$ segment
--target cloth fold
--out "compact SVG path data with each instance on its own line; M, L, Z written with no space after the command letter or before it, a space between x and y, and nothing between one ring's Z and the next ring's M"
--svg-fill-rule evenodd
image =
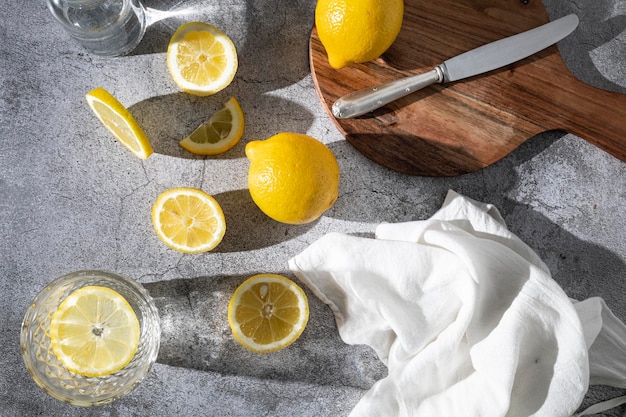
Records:
M494 206L477 202L450 190L441 209L428 220L394 224L386 223L377 226L376 240L330 232L288 262L292 270L334 313L340 335L347 344L368 344L390 371L367 392L351 413L351 417L370 416L464 416L550 416L571 416L580 404L588 388L591 368L593 380L620 386L625 380L626 328L599 299L578 303L572 302L552 278L547 267L530 247L508 230L502 217Z

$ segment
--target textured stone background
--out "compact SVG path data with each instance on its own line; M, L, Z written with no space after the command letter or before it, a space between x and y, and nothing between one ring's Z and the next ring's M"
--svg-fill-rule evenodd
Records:
M499 207L510 228L538 252L571 298L603 297L619 318L626 322L626 186L626 164L572 135L552 131L534 138L496 165L476 173L454 178L410 177L379 167L357 153L339 134L318 101L308 67L308 38L313 22L314 0L239 0L145 1L146 6L161 10L184 10L189 13L154 23L133 55L112 59L91 56L76 46L52 19L42 1L0 1L0 249L0 416L58 415L63 416L346 416L368 387L387 372L368 348L342 344L331 311L309 292L311 319L301 338L287 350L264 356L249 353L233 341L226 320L226 307L231 293L242 280L260 271L289 275L287 260L329 231L369 235L380 221L403 221L427 218L439 207L448 188ZM158 362L145 382L125 399L93 410L72 407L52 399L35 386L22 363L19 347L20 323L34 295L54 278L78 269L105 269L131 276L144 284L156 299L163 322L163 337ZM294 227L270 221L253 205L246 186L247 162L243 150L246 142L287 130L307 133L327 143L338 158L343 174L338 202L322 219L310 225ZM558 45L569 68L582 81L609 90L626 92L626 2L622 0L575 1L545 0L551 19L574 11L582 18L579 30ZM164 63L168 39L181 21L206 20L223 29L237 44L241 67L232 85L211 98L198 98L177 91ZM184 256L163 246L153 232L149 211L158 193L175 186L195 186L213 194L223 207L229 227L223 242L213 253ZM227 154L212 158L194 158L180 149L176 143L221 106L232 95L238 98L248 119L243 141ZM83 95L98 85L110 90L132 112L152 140L157 153L142 163L115 142L89 111ZM620 390L592 389L586 403L623 394Z

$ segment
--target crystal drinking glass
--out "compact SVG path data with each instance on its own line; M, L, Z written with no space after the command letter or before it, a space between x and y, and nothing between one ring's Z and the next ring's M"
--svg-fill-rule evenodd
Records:
M88 51L95 54L105 56L115 56L127 54L139 44L145 32L147 25L145 9L139 0L45 0L50 11L66 32Z
M26 367L37 385L54 398L79 406L87 406L107 404L129 393L146 377L157 357L160 341L160 324L158 312L148 292L138 283L126 277L108 272L90 270L70 273L53 281L36 296L26 312L21 331L21 351ZM63 300L73 292L85 286L101 286L110 288L123 296L133 309L140 324L140 337L138 347L131 361L122 369L111 374L99 377L88 377L71 372L58 360L53 350L50 335L50 326L52 317Z

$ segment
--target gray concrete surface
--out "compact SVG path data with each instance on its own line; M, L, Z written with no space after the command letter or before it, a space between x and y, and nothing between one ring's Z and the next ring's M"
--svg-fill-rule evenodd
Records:
M448 188L498 206L511 229L539 253L567 293L574 298L602 296L616 315L626 322L626 164L574 136L552 131L534 138L498 164L477 173L454 178L411 177L389 171L362 157L342 138L319 103L309 71L307 56L308 36L313 23L314 0L239 0L145 1L146 6L162 10L176 7L192 13L153 24L134 54L110 60L85 54L50 17L42 1L0 1L0 353L0 416L346 416L367 388L386 371L367 347L344 345L338 337L331 311L310 293L311 321L300 339L288 349L262 357L248 352L233 341L226 322L226 306L231 293L244 278L259 272L283 273L293 278L286 261L329 231L370 235L379 222L424 219L437 210ZM163 322L162 348L155 368L142 385L125 398L102 408L81 409L58 402L36 387L22 363L19 346L20 323L28 305L37 292L56 276L88 267L124 273L143 283L156 299ZM328 144L338 158L343 173L338 203L314 224L294 227L270 221L255 207L247 191L244 143L282 131L306 132ZM581 18L580 29L559 45L568 67L579 79L602 88L626 93L626 3L622 0L575 1L545 0L551 18L575 11ZM183 20L206 20L222 28L234 39L240 54L240 69L231 87L211 98L197 98L179 92L168 74L164 55L169 37ZM153 233L149 211L158 193L175 186L196 186L214 195L224 209L229 227L221 245L212 253L184 256L165 247ZM238 98L248 119L243 141L227 154L212 158L189 157L176 143L232 95ZM98 85L110 90L132 112L154 142L156 153L146 162L139 161L115 142L88 110L83 95ZM620 390L593 388L585 403L624 394ZM605 415L617 416L626 411L623 407Z

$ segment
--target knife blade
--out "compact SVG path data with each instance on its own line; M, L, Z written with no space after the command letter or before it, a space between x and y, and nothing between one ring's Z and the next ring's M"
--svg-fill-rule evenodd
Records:
M346 95L338 99L332 106L332 112L334 116L341 119L357 117L377 109L391 102L435 83L452 82L482 74L513 63L530 56L548 47L564 38L574 31L578 25L579 19L574 13L527 31L489 43L449 59L427 72L403 78L376 86L363 89Z

